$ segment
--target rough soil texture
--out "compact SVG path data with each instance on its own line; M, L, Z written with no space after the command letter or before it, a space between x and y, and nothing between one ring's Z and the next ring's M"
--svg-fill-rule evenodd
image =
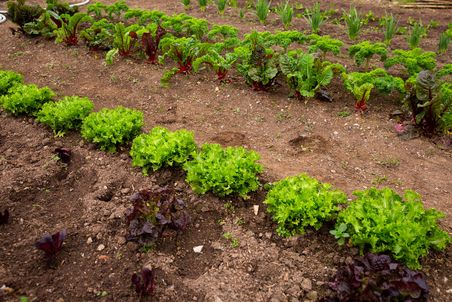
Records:
M0 301L17 301L19 296L25 295L36 301L139 301L129 282L132 274L145 265L156 269L158 287L155 295L147 301L304 301L328 294L327 283L338 267L358 252L354 249L339 247L328 233L328 226L318 232L309 232L300 238L280 239L274 233L275 226L265 212L263 191L258 192L245 202L236 198L220 199L210 195L196 197L184 182L184 175L178 170L165 170L144 178L138 169L132 168L126 147L114 155L99 151L72 132L63 138L54 138L52 131L26 118L14 118L3 112L0 116L0 211L8 207L12 216L11 223L0 227L0 283L13 291L0 290ZM399 108L398 96L371 98L369 113L339 117L338 112L353 111L353 100L337 82L328 88L335 101L328 103L313 99L306 104L295 99L288 99L284 81L271 92L254 92L235 74L231 83L221 84L215 81L213 73L208 72L174 79L169 90L159 86L159 79L167 66L148 65L139 60L121 60L108 67L103 64L103 53L89 51L83 46L69 48L43 39L33 39L11 34L7 27L13 26L9 21L0 26L0 69L10 69L24 74L27 82L50 86L60 95L80 95L90 97L97 109L122 105L142 110L145 114L146 131L160 124L173 130L184 128L195 131L197 143L216 142L226 145L243 145L260 152L266 171L262 178L265 182L304 172L347 192L374 186L389 186L400 192L409 188L421 192L426 207L435 207L448 215L440 224L450 233L452 229L451 181L452 177L451 153L440 140L419 136L409 140L400 139L393 129L395 122L390 113ZM126 233L124 211L130 204L127 198L136 190L172 185L184 192L193 220L183 235L170 234L159 241L153 249L144 249L124 239ZM427 50L435 50L439 34L451 20L447 11L423 10L402 10L383 2L358 2L357 6L363 13L372 10L377 17L391 11L405 23L408 17L421 18L426 25L433 18L440 23L421 44ZM431 290L431 301L450 301L452 297L450 246L445 252L431 254L422 262ZM217 15L213 4L202 14L195 5L188 13L218 23L233 24L245 32L252 29L275 30L282 28L276 16L272 16L267 26L260 25L250 10L242 21L237 9L228 9L223 17ZM45 233L52 233L65 228L68 234L63 251L58 257L56 267L48 267L34 244ZM184 12L179 0L147 1L127 1L133 7L160 9L168 13ZM74 155L69 166L55 160L53 150L62 146L71 148ZM343 26L326 23L321 33L340 38L350 45ZM374 21L364 32L361 39L380 39L381 33L372 28ZM347 56L346 46L338 61L349 66L355 66ZM349 8L349 1L329 1L336 9ZM298 17L292 29L307 30L306 22ZM450 62L451 50L438 58L439 65ZM405 38L398 36L392 47L406 47ZM222 236L228 232L240 243L237 247ZM193 247L203 245L202 254L193 253ZM253 205L260 205L259 215L253 215ZM315 1L302 1L309 6ZM228 201L234 206L223 206Z

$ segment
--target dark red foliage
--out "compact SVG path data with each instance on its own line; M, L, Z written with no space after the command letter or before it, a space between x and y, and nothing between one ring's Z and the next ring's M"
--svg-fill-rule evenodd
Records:
M185 207L184 201L178 197L178 191L165 187L154 191L144 190L134 194L129 198L133 206L127 210L125 214L127 221L129 231L126 239L132 241L137 241L143 244L151 242L159 238L168 227L179 232L186 229L190 221L190 217Z
M225 69L221 69L216 72L217 76L217 80L222 81L224 81L228 72L229 71Z
M42 239L38 241L35 245L37 249L43 250L45 253L46 258L51 259L49 258L54 258L57 253L62 249L63 242L66 236L66 230L62 230L52 235L48 234L45 234Z
M422 301L427 301L428 297L428 287L423 273L413 271L398 263L393 261L388 255L378 255L369 253L364 257L360 257L353 260L353 262L338 270L336 275L334 281L329 283L330 288L335 292L335 296L322 299L326 302L368 302L405 301L409 302Z
M163 36L166 32L160 25L158 25L155 38L153 37L151 33L143 33L141 41L142 42L142 46L144 51L148 57L148 62L153 64L157 63L157 53L160 41Z
M0 211L0 225L5 224L7 224L9 220L9 212L6 208L2 214Z
M151 270L147 268L143 268L141 271L140 276L136 273L133 274L131 279L136 291L140 296L146 296L153 295L156 287L155 277L155 273L154 270Z
M58 157L59 157L62 162L67 164L70 162L71 158L71 150L67 148L59 148L59 147L54 150L54 151Z
M355 103L355 112L363 112L367 110L367 108L366 101L364 100L360 100L360 101Z

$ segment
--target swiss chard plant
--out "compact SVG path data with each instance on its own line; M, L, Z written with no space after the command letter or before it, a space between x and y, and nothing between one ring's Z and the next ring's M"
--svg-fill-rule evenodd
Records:
M388 58L385 62L385 68L388 69L395 65L401 65L405 67L409 76L415 75L423 70L433 70L436 66L436 55L434 52L426 51L425 52L419 48L415 48L411 50L404 50L398 49L393 51L393 55Z
M249 151L242 147L230 147L224 148L217 144L204 144L199 153L195 155L193 160L185 163L184 169L187 173L186 180L197 194L204 194L209 191L221 197L236 194L246 199L249 193L258 189L259 185L258 174L263 171L263 166L256 162L261 158L255 151Z
M126 27L123 23L116 23L115 25L113 41L113 48L107 52L105 60L106 64L112 64L115 56L118 54L123 57L127 57L131 55L136 48L138 39L137 30L141 29L140 25L134 24Z
M0 70L0 97L9 93L9 90L16 85L22 85L23 83L23 76L13 71L4 70ZM1 102L0 105L1 107Z
M31 36L42 36L48 38L52 38L55 36L55 32L61 24L60 17L55 13L51 11L45 11L39 18L32 22L24 24L23 28L24 32Z
M335 73L340 73L346 71L342 65L316 59L314 55L304 53L300 50L294 50L288 52L288 53L280 56L279 62L281 71L286 77L287 83L297 97L303 97L310 98L314 97L321 88L327 86L331 81Z
M68 14L69 15L73 15L79 11L79 10L78 6L70 6L68 2L66 2L58 0L46 0L47 7L46 8L47 11L51 11L57 14L58 15Z
M172 60L179 65L177 67L165 72L161 79L162 85L166 86L174 75L179 74L189 74L192 70L192 65L194 60L202 53L203 45L200 41L194 38L176 38L172 36L168 36L163 38L160 42L160 48L163 54L159 58L159 63L164 63L167 58Z
M113 46L114 35L115 29L115 25L106 19L104 18L93 22L92 22L90 26L80 31L80 38L85 41L88 47L93 50L110 50Z
M387 58L387 48L386 44L379 42L373 43L369 41L364 41L357 44L350 46L349 51L349 56L354 59L357 66L361 66L364 62L365 69L369 69L369 65L370 61L374 55L380 56L380 59L383 63Z
M63 42L67 45L78 45L78 30L80 26L83 22L90 21L91 19L87 14L83 13L75 13L74 15L64 14L59 18L60 23L61 21L61 26L55 31L56 35L56 42L59 43Z
M156 282L155 271L151 269L144 267L139 274L135 273L132 276L131 280L136 292L140 297L149 296L153 295L155 291L156 286Z
M39 88L35 85L31 84L32 85L16 85L9 89L9 91L7 95L0 96L0 104L4 109L6 111L10 112L15 115L35 115L40 110L44 103L52 101L55 95L55 94L49 87Z
M44 251L46 260L51 261L53 261L58 253L60 252L63 246L63 242L66 236L66 230L63 230L51 235L49 234L45 234L42 239L35 243L35 247L40 250Z
M363 251L369 251L373 253L380 253L389 252L395 260L405 263L410 269L417 269L421 267L419 259L427 255L430 249L443 250L451 241L450 236L440 228L437 221L445 215L434 209L425 209L418 193L408 190L402 197L389 188L378 189L373 188L363 191L355 191L354 194L357 198L344 210L338 214L336 229L342 224L348 225L346 231L350 236L349 243Z
M147 190L142 190L134 194L129 198L132 203L132 207L128 208L125 214L127 221L128 229L128 233L126 237L127 241L136 241L142 244L152 244L162 236L166 230L174 230L179 233L185 230L188 226L191 220L182 195L177 191L168 187L164 187L153 191Z
M158 23L149 23L146 27L138 32L138 36L141 36L141 43L143 51L146 55L149 63L155 64L157 63L158 55L159 43L166 33L166 30Z
M155 171L164 166L178 166L182 165L191 158L193 153L197 149L193 133L183 129L172 132L165 128L159 127L155 127L147 134L142 134L136 137L133 141L130 153L132 160L132 165L135 166L141 167L144 175L147 175L149 170Z
M48 126L53 130L55 135L62 136L67 131L73 129L79 129L83 120L91 112L94 107L93 103L88 98L75 96L68 96L57 102L51 102L45 103L37 114L37 121Z
M367 108L367 103L370 97L372 90L375 88L378 92L388 94L394 91L397 91L401 93L405 93L404 81L400 78L389 75L384 69L378 68L369 72L361 72L343 73L342 78L343 78L345 89L352 93L355 99L355 111L365 111Z
M339 205L347 203L347 197L345 193L337 190L332 189L331 185L325 183L321 183L305 174L296 176L288 177L273 184L264 202L267 206L267 211L271 214L274 221L278 224L277 231L278 234L285 237L304 234L306 228L311 227L317 230L320 229L324 222L334 220L340 210Z
M44 9L38 5L34 4L35 5L30 5L26 4L26 0L10 0L7 4L7 9L8 15L12 22L18 25L22 31L26 23L35 22L41 15L44 11Z
M101 150L105 150L111 152L116 152L117 146L129 142L139 134L144 123L143 113L139 111L119 106L113 109L104 108L98 112L91 113L83 121L81 129L81 134L83 138L98 145Z
M442 77L452 75L452 64L448 64L437 72L425 71L420 72L415 79L413 78L407 81L408 91L407 95L404 100L404 104L411 114L416 125L423 129L426 134L430 135L436 133L450 133L452 130L452 83L442 80Z
M334 294L322 300L324 302L343 302L392 301L400 301L423 302L428 301L429 291L425 276L422 272L413 271L401 264L392 260L390 256L369 253L364 256L355 258L351 262L339 268L333 280L329 282L329 286Z
M196 59L193 63L193 70L197 73L199 69L201 64L207 64L212 67L216 74L219 81L224 81L228 73L232 68L237 60L237 53L227 53L223 56L214 46L209 48L206 52L206 54Z

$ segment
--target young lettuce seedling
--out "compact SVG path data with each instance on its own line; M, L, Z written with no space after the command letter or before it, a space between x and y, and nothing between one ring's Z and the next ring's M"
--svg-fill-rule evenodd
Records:
M140 274L134 273L132 276L131 280L136 292L141 296L139 297L145 296L149 296L154 294L156 286L155 275L155 271L145 267L141 270Z
M45 258L50 261L50 260L54 259L57 254L61 251L63 244L63 242L66 236L66 230L62 230L52 235L48 234L45 234L42 239L38 241L35 245L38 249L42 250L45 254Z

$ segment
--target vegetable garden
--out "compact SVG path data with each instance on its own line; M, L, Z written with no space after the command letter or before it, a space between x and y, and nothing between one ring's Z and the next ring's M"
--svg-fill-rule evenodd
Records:
M447 16L437 16L435 10L405 10L385 4L331 2L328 6L311 1L238 1L96 2L80 8L53 0L41 2L8 1L8 21L0 26L4 43L0 47L1 172L0 231L5 239L0 251L0 298L11 301L355 301L449 301L452 296L451 265L451 203L452 66L449 45L452 29Z

